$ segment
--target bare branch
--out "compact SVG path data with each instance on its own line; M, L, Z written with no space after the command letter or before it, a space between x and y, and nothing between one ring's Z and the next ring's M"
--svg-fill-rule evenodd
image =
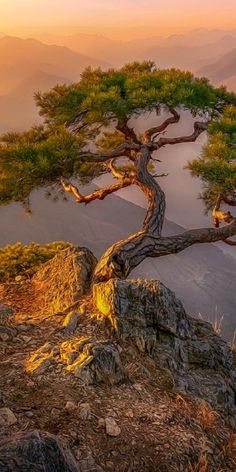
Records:
M119 157L127 157L131 158L131 152L134 151L136 152L140 150L141 145L124 143L120 145L116 148L116 149L108 153L100 154L98 154L87 152L80 154L79 157L83 160L85 160L89 158L98 163L101 162L105 162L111 159Z
M77 204L78 203L83 203L87 204L97 199L99 200L103 200L106 196L115 192L121 189L131 185L136 182L133 180L135 179L125 178L121 180L116 184L103 188L104 189L99 189L92 193L86 196L82 195L77 187L71 183L66 184L63 179L62 181L61 179L61 183L65 191L73 194L76 199Z
M227 203L225 202L230 202L230 196L221 194L220 193L217 199L216 204L212 212L213 222L214 220L214 225L217 229L220 225L220 222L224 221L222 222L230 223L234 218L230 212L224 212L220 210L221 204L222 202ZM234 201L233 199L233 203L228 203L234 206Z
M108 165L107 166L107 167L111 172L113 176L114 177L118 179L124 179L125 175L115 167L113 163L114 163L115 159L112 159Z
M200 135L202 133L207 130L207 123L201 122L195 122L194 125L194 131L191 135L179 137L171 138L165 138L163 137L159 139L157 143L153 143L153 149L158 149L163 146L168 145L172 145L182 143L190 142L194 142Z
M170 111L172 114L172 116L166 119L161 125L154 127L151 128L145 131L145 132L143 135L144 142L146 143L150 142L150 141L154 134L155 135L157 136L158 134L162 132L171 124L179 122L180 116L175 109L171 109Z
M166 173L161 173L163 174L153 174L152 177L157 178L166 177L170 174Z

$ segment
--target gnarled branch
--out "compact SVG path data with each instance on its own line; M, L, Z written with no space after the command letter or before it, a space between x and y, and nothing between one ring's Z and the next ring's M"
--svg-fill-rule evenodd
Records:
M81 194L79 190L76 186L71 183L66 184L63 179L62 181L61 179L61 183L65 191L73 194L75 198L77 203L83 203L87 204L97 199L102 200L108 195L113 193L134 183L134 179L128 178L124 178L116 184L112 185L109 186L102 189L99 189L90 194L85 196Z
M210 243L218 241L225 241L230 237L236 235L236 218L231 223L221 228L206 228L190 230L174 236L166 237L158 237L143 230L131 236L125 241L121 241L115 244L104 253L95 270L94 277L94 282L99 282L108 280L113 277L126 278L132 270L148 257L155 257L155 258L178 253L195 244L199 243Z
M127 157L131 159L133 159L131 155L132 151L137 152L140 150L141 146L137 144L132 144L124 143L120 145L117 148L110 152L101 154L97 154L89 152L84 152L79 155L80 159L85 160L89 158L90 159L95 162L105 162L114 158L123 157Z
M178 137L170 138L166 137L166 138L162 137L159 139L157 143L153 143L153 149L158 149L163 146L168 145L173 145L181 143L192 142L194 142L200 135L202 133L207 130L207 123L201 122L195 122L194 125L194 130L192 134L187 136Z
M144 132L143 137L145 143L149 143L150 142L152 137L154 134L158 134L162 132L171 124L179 122L180 116L176 110L174 109L170 109L170 111L172 114L172 116L168 118L160 125L149 129Z

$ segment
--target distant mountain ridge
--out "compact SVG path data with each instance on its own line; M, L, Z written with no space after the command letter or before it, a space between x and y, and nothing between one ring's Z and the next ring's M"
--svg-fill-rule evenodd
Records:
M69 83L79 80L80 74L86 66L107 68L111 66L118 67L127 62L138 60L154 60L158 67L165 68L174 67L191 71L197 75L206 76L214 83L226 85L231 90L236 90L236 29L230 30L213 30L200 29L181 35L172 35L168 37L156 36L135 39L128 41L113 40L101 35L94 35L78 33L74 35L66 36L42 35L36 38L23 39L9 36L0 36L0 104L1 108L0 123L0 133L10 130L23 130L40 120L32 97L35 91L46 91L58 83Z
M127 61L138 59L153 59L162 67L167 67L170 65L178 67L186 67L193 66L196 60L197 53L197 64L195 68L206 64L205 60L218 58L220 54L224 54L234 47L236 47L236 29L230 30L215 30L197 29L185 34L176 35L172 35L168 37L159 36L155 36L144 38L140 38L128 41L117 40L113 40L101 35L92 35L79 33L67 36L41 35L39 39L48 44L58 44L66 46L71 49L82 54L91 55L111 63L116 66ZM181 63L181 57L184 52L185 56ZM203 56L201 62L201 53ZM188 53L188 61L186 56Z
M0 118L0 133L10 130L23 130L40 121L34 101L33 96L36 91L46 91L59 83L69 83L79 80L81 72L88 66L96 67L100 66L106 69L109 65L102 61L97 60L75 52L65 47L44 44L35 39L22 39L14 37L5 36L0 39L0 107L1 111Z
M4 96L0 96L0 108L1 112L0 117L0 132L3 133L9 130L23 130L28 128L35 124L38 124L42 121L38 114L34 99L34 93L39 90L43 92L49 89L59 83L69 83L68 79L58 76L54 76L46 73L40 70L34 72L28 77L22 80L12 91L12 92Z
M107 69L108 64L103 61L97 60L75 52L63 46L51 45L44 44L36 39L23 39L15 37L5 36L0 39L0 72L3 71L3 87L5 87L5 94L11 91L21 81L39 69L50 75L60 76L70 80L79 80L80 73L88 66L95 67L100 66ZM7 75L14 76L9 80L13 85L11 89L6 90L6 85ZM0 75L0 95L3 94L1 89L2 85L1 73Z
M199 74L204 75L210 78L213 83L220 83L234 77L236 74L236 48L235 48L223 56L215 62L199 70Z

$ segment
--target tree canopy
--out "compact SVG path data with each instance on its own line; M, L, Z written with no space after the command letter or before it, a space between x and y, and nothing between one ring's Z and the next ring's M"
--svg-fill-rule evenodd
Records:
M62 175L66 178L74 176L86 181L90 180L104 171L104 166L91 160L89 154L85 158L81 157L82 150L86 149L86 144L96 141L97 150L105 152L113 149L124 141L137 142L138 138L128 125L129 118L155 109L158 114L158 107L163 106L169 109L180 107L189 109L195 115L199 114L211 118L218 118L227 103L236 103L236 96L228 93L222 88L216 89L208 84L207 79L197 79L190 73L174 69L158 70L153 62L145 62L128 64L119 70L111 69L105 72L100 69L93 70L89 67L83 72L80 81L71 85L58 85L46 93L36 93L35 98L40 114L44 119L44 124L33 128L23 133L8 132L0 137L0 203L4 204L13 201L25 201L34 188L57 182ZM196 167L201 165L202 160L190 166L195 176L199 175ZM214 136L217 131L216 120L210 129L210 133ZM205 175L201 174L205 181Z

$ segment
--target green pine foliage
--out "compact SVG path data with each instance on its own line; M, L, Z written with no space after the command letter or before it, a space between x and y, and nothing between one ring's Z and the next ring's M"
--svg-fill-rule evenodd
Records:
M78 175L83 179L87 181L94 176L99 174L100 166L95 166L88 162L82 162L77 158L83 142L81 136L75 136L68 132L65 127L61 127L50 130L43 126L35 127L24 133L7 133L1 137L0 150L0 204L4 204L14 201L25 201L33 189L38 187L47 186L58 181L62 175L67 178Z
M26 245L22 245L20 242L13 245L9 245L0 249L0 281L1 283L10 281L17 276L31 276L35 273L39 266L52 258L60 251L70 246L69 243L57 241L44 245L33 243Z
M119 70L111 69L105 72L99 69L93 70L89 68L85 69L78 84L55 86L50 92L42 94L35 94L36 102L40 109L40 113L50 125L60 124L74 120L80 111L86 113L86 123L93 125L97 124L110 125L114 119L122 124L135 114L139 114L144 111L152 110L157 104L163 104L171 108L181 106L191 110L194 114L208 112L212 115L221 110L224 103L236 102L235 96L226 92L224 88L215 89L206 79L195 78L191 73L173 69L164 70L156 69L155 64L151 62L127 64Z
M194 160L189 162L188 166L194 176L200 177L204 184L204 189L202 196L206 203L207 208L212 208L220 194L235 194L236 190L236 107L232 105L226 108L221 118L217 120L213 120L208 129L208 141L199 159Z
M116 124L121 130L130 118L148 111L158 110L159 104L168 108L179 107L191 110L194 115L200 114L217 119L227 104L236 104L236 95L227 93L224 88L215 88L209 84L208 80L196 78L190 73L175 69L161 70L156 68L155 64L149 61L140 63L136 62L127 65L118 70L110 68L108 71L85 69L79 82L69 85L58 85L46 93L35 93L35 98L40 114L44 119L44 124L22 133L7 133L0 137L0 205L15 201L26 202L33 189L59 183L61 177L67 178L74 177L87 182L104 172L104 165L93 163L90 156L80 157L92 142L97 151L109 151L125 140L124 134L114 129ZM77 135L70 132L70 125L78 120Z

